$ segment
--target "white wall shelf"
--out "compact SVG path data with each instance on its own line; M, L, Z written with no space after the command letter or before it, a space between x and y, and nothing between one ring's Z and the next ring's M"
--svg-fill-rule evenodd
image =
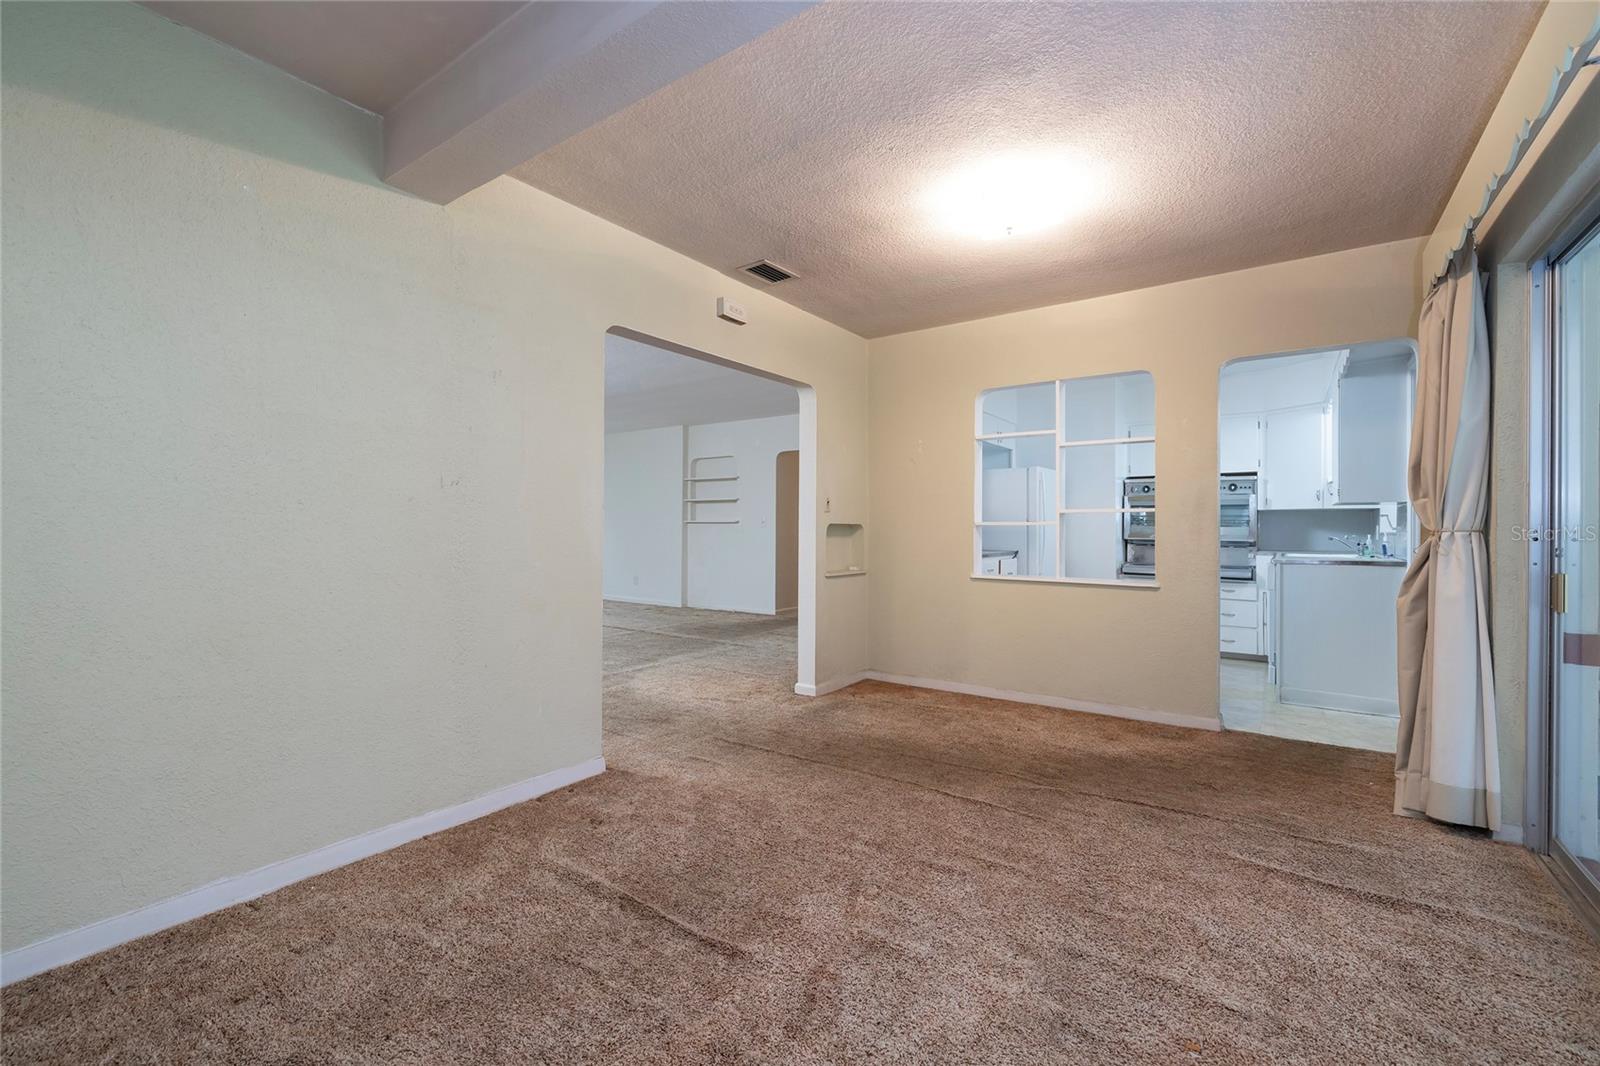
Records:
M1028 438L1054 436L1057 431L1053 428L1048 429L1015 431L1010 431L978 435L975 439L982 441L997 441L1016 438Z
M1059 440L1058 445L1063 448L1076 447L1090 447L1114 445L1126 445L1154 443L1156 437L1149 435L1131 436L1073 440Z
M862 525L853 523L829 523L825 530L825 561L824 576L831 578L865 573L867 568L865 535Z
M684 525L739 525L741 519L726 517L710 517L731 513L721 508L739 502L740 497L735 495L715 496L696 496L694 486L703 483L718 483L736 489L739 476L735 468L736 458L732 453L687 457L684 486Z
M811 529L802 528L799 511L803 497L797 482L801 429L799 412L768 417L606 433L603 590L610 599L771 615L776 610L796 609L803 591L797 579L801 559L815 555L815 570L822 571L820 519Z

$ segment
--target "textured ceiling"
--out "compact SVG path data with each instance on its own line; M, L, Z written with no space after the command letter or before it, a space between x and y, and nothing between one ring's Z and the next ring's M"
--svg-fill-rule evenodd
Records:
M675 425L695 425L789 414L798 411L798 394L795 387L615 335L605 337L605 423L607 433Z
M331 2L320 0L148 0L143 5L171 20L245 52L374 113L383 113L525 4L519 0L367 0L360 2Z
M1540 12L1533 3L953 4L835 2L820 6L536 157L512 173L529 183L706 263L731 272L754 259L771 258L800 276L771 289L774 295L871 337L1413 236L1430 231ZM960 166L1001 154L1042 149L1084 161L1101 182L1098 200L1047 233L988 240L950 234L929 215L929 186Z

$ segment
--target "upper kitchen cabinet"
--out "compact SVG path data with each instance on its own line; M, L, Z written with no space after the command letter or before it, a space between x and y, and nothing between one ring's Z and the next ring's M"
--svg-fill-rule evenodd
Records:
M1409 353L1366 358L1352 358L1346 362L1336 386L1330 500L1335 506L1370 505L1407 500L1406 476L1412 404L1412 359Z
M993 390L984 395L980 411L979 435L987 436L1048 435L1054 430L1056 415L1055 382L1042 382L1031 385Z
M1259 508L1276 510L1320 509L1326 505L1332 464L1329 452L1331 436L1326 413L1345 351L1337 350L1239 361L1225 366L1219 381L1219 473L1260 473Z
M1258 471L1261 475L1259 507L1268 510L1315 510L1334 507L1369 507L1407 501L1406 474L1410 430L1414 358L1408 342L1385 342L1341 350L1239 361L1224 368L1219 383L1219 473Z
M1262 420L1260 415L1254 414L1225 415L1219 419L1219 473L1259 473L1262 469Z
M1147 373L1117 375L1113 379L1116 391L1114 401L1115 437L1137 441L1122 447L1124 477L1152 477L1155 473L1155 426L1153 377Z
M1260 508L1286 511L1323 508L1328 486L1328 410L1325 404L1268 411L1262 416L1263 432L1263 460L1260 485Z

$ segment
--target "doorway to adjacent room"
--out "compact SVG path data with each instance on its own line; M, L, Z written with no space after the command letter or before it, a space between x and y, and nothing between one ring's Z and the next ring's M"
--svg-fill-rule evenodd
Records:
M604 681L640 684L654 677L670 685L713 663L761 676L777 692L791 692L798 673L797 638L802 619L799 572L804 540L800 512L802 465L801 397L798 386L638 336L612 333L605 338L605 433L602 572Z
M1399 712L1396 655L1396 597L1416 540L1406 485L1416 346L1408 339L1336 349L1286 353L1232 361L1220 373L1218 433L1219 597L1219 707L1225 728L1390 753L1396 748Z

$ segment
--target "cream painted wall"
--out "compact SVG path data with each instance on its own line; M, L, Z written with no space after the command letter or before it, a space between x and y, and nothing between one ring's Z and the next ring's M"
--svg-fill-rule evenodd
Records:
M684 514L684 426L670 426L605 434L602 590L605 598L670 606L683 606Z
M798 450L798 415L790 415L610 433L605 436L605 486L603 587L605 598L662 605L768 614L775 614L780 530L777 519L778 453ZM700 456L731 456L713 467L737 471L737 482L685 483L686 462ZM734 524L686 523L685 490L701 497L736 497L736 503L707 503L693 509L699 518L719 523L733 518ZM796 557L791 556L789 596L795 598ZM795 525L787 529L791 550L798 551Z
M731 455L734 459L724 467L738 471L739 481L699 484L697 496L737 496L737 503L710 504L694 509L701 518L737 519L738 525L685 525L684 578L685 604L689 607L768 614L776 613L777 530L776 526L777 454L797 449L797 418L794 414L772 417L686 426L685 456Z
M1421 240L1409 240L871 341L872 558L872 665L876 671L1172 714L1214 724L1217 715L1216 438L1219 368L1231 358L1412 336L1419 299L1415 267ZM1158 590L972 580L973 403L981 390L1054 378L1134 370L1154 372L1162 525Z
M1507 264L1492 272L1495 309L1491 334L1492 368L1490 491L1488 520L1490 636L1495 672L1495 691L1503 825L1522 826L1525 813L1528 693L1527 545L1513 535L1513 528L1529 524L1527 423L1529 395L1528 362L1529 311L1527 266Z
M618 325L811 384L820 441L808 521L867 520L867 368L861 339L508 178L440 208L377 182L378 126L370 115L131 4L3 4L3 290L4 344L3 864L4 946L9 949L599 754L603 332ZM804 559L817 610L816 678L824 681L866 668L866 581L829 582ZM752 314L744 328L714 318L716 295L736 293Z

